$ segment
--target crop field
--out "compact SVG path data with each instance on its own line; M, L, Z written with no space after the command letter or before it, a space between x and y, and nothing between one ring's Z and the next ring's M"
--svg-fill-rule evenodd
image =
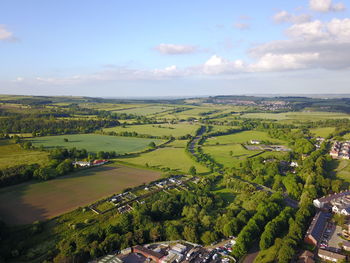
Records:
M121 126L103 129L104 132L109 132L113 131L118 133L121 132L136 132L139 134L144 134L156 136L171 136L169 135L176 137L183 136L187 134L189 134L193 135L198 128L199 126L198 125L183 123L179 123L181 124L163 124L155 125L151 124L143 125L132 125L123 127Z
M60 147L71 148L75 147L78 149L85 149L90 152L107 151L115 151L120 154L124 153L140 151L147 148L149 143L153 141L157 144L161 143L161 140L154 139L138 138L130 137L112 136L93 134L79 134L77 135L66 135L52 136L38 137L30 139L34 146L38 147L42 145L46 148ZM68 143L64 141L64 138L68 139Z
M188 172L191 166L195 166L198 173L207 172L209 170L205 167L197 163L186 153L184 148L164 147L151 152L140 155L136 157L132 157L122 158L118 160L133 164L143 166L153 166L159 169L167 167L171 169L183 172Z
M242 131L244 132L240 132L228 135L221 136L208 138L205 143L204 145L208 145L227 144L246 143L250 141L251 140L261 140L270 141L277 144L282 143L283 143L283 141L269 137L269 136L266 132L258 131Z
M348 160L341 160L340 159L339 164L335 171L336 172L336 176L340 178L345 180L345 181L350 183L350 161Z
M258 151L250 151L245 149L242 145L238 144L233 144L231 145L207 146L204 146L203 149L204 153L207 153L219 163L224 165L226 167L236 167L239 163L247 158L255 155L261 153Z
M1 189L0 192L0 217L7 222L13 224L21 224L30 223L37 220L43 220L57 216L81 206L85 206L98 200L116 193L120 193L125 188L133 187L159 179L161 175L159 172L112 164L110 165L88 169L73 174L48 181L36 183L26 183Z
M114 112L121 113L133 114L141 116L145 116L154 114L170 110L174 109L176 107L169 106L165 106L155 105L153 106L146 106L142 107L136 106L135 108L123 109L119 110L115 110Z
M335 127L323 127L321 128L314 128L310 129L310 132L314 134L316 135L314 136L324 137L324 138L331 134L331 133L335 131Z
M48 154L46 152L27 150L25 150L18 145L4 140L0 140L0 169L1 169L15 165L26 164L30 164L35 163L42 164L48 161L48 157L47 159Z
M262 119L283 120L308 121L311 121L327 119L341 119L345 118L350 119L350 114L331 112L320 112L314 111L316 112L303 111L305 112L296 112L274 113L250 113L242 114L241 117L246 118L258 118Z

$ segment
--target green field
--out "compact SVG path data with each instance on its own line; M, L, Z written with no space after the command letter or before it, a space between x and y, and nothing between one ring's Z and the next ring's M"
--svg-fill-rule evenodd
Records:
M16 165L26 164L30 164L34 163L43 164L47 162L48 158L47 159L48 154L45 152L30 150L25 150L18 145L14 144L7 140L0 140L0 169Z
M139 134L144 134L156 136L172 136L176 137L183 136L187 134L189 134L193 135L198 128L198 125L190 124L186 123L182 123L180 124L161 124L153 125L155 124L139 125L126 125L125 127L119 126L116 127L103 129L104 132L111 132L111 131L119 133L120 132L136 132Z
M71 148L75 147L78 149L85 149L90 152L107 151L115 151L120 154L131 152L137 152L143 150L147 148L149 143L153 141L157 144L161 143L161 140L153 139L136 138L132 137L111 136L94 134L81 134L77 135L68 135L52 136L38 137L30 139L34 146L38 147L42 145L47 148L60 147ZM64 142L64 138L68 138L68 142Z
M337 177L345 180L345 181L350 183L350 160L340 160L338 166L335 171Z
M255 155L259 153L259 151L250 151L245 149L242 145L238 144L233 144L231 145L206 146L203 147L203 151L208 154L213 158L219 163L224 165L226 167L236 167L238 163L239 163L244 160L248 157ZM232 150L232 156L230 153Z
M118 110L113 111L113 112L120 113L132 114L136 115L143 116L151 115L166 111L176 108L172 106L167 106L153 105L151 106L147 106L141 107L137 106L133 108L124 109Z
M335 128L333 127L324 127L322 128L314 128L310 129L310 132L314 134L319 137L324 137L324 138L331 134L331 133L335 131Z
M347 140L350 140L350 133L348 133L344 135L343 138Z
M304 111L302 112L295 112L273 113L250 113L242 114L241 117L246 118L258 118L263 119L282 120L286 120L307 121L311 121L327 119L341 119L345 118L350 119L350 115L349 114L332 112L319 112L315 111L315 112Z
M283 141L276 139L272 139L266 132L256 131L242 131L244 132L240 132L228 135L221 136L208 138L205 143L204 145L228 144L242 143L246 143L250 141L251 140L267 140L277 144L282 143L283 143Z
M150 166L153 166L159 169L167 167L174 170L180 171L185 173L188 172L191 166L195 166L199 173L207 172L208 170L207 168L197 163L186 153L184 148L164 147L148 153L142 154L136 157L121 158L120 160L132 164L144 166L147 164Z
M0 217L7 222L14 224L18 224L29 223L38 220L44 220L56 216L74 209L80 206L84 206L92 203L98 200L116 193L119 193L126 188L133 187L159 179L162 175L158 172L113 164L103 166L89 169L49 181L34 183L26 183L0 189Z

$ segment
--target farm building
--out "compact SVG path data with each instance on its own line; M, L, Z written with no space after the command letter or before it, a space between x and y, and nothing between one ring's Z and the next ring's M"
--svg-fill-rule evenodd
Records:
M98 166L102 165L109 162L107 161L109 160L94 160L92 164L94 166Z
M262 142L259 140L251 140L250 143L253 144L259 144Z
M74 166L86 167L90 167L91 165L91 163L87 161L76 161L72 163Z

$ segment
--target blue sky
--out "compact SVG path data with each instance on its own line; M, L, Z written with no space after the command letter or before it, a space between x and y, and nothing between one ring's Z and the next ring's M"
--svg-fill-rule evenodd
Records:
M315 0L273 1L209 1L201 0L157 1L77 0L71 1L5 0L1 2L0 15L0 94L60 95L109 96L117 97L134 96L185 96L227 94L298 93L349 93L350 37L349 1Z

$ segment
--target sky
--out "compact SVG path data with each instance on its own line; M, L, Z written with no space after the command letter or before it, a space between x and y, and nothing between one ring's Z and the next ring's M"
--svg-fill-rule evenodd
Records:
M350 93L350 0L299 0L287 1L267 0L263 1L213 0L73 0L48 1L44 0L0 0L0 94L45 95L61 95L114 97L196 96L242 94L333 94Z

